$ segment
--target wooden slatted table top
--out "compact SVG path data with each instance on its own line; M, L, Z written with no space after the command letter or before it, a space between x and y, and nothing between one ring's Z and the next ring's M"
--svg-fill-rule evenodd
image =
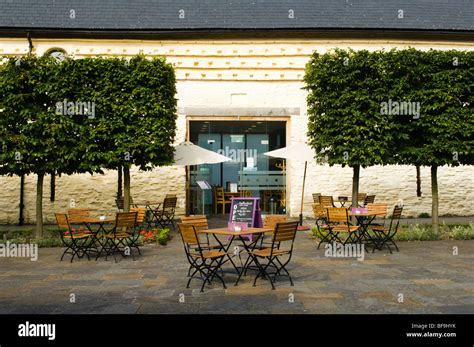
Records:
M213 229L201 230L198 232L203 233L210 234L234 236L241 236L245 235L254 234L269 233L275 231L271 228L248 228L239 232L229 230L226 228L215 228Z

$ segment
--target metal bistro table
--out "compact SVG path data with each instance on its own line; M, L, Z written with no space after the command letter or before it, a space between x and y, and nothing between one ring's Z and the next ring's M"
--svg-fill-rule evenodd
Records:
M253 250L262 236L266 233L273 233L274 230L271 228L248 228L244 230L240 231L236 231L228 230L228 228L217 228L213 229L202 230L198 233L211 234L215 238L218 243L227 254L228 260L223 263L230 261L230 262L237 273L238 278L235 285L237 285L245 269L242 264L240 271L239 268L234 262L231 255L229 254L229 250L236 239L241 241L244 249L248 253ZM218 236L226 236L231 238L226 246L220 241ZM248 235L256 236L251 240L249 240Z
M162 202L152 201L140 201L138 202L134 202L134 205L139 206L144 206L146 210L145 221L146 225L147 223L147 228L152 228L153 223L155 227L158 226L158 220L156 216L156 211L161 208Z
M366 241L373 242L368 232L368 228L373 221L377 216L384 216L387 214L384 212L355 212L349 211L349 216L351 217L355 217L357 221L357 223L361 228L360 234L358 240L357 238L358 241L363 239Z
M113 224L116 219L112 217L104 218L90 217L77 222L83 223L90 231L92 235L92 240L91 245L95 245L95 251L97 254L96 261L103 250L104 245L101 241L99 236L100 232L107 233L107 231L104 227L105 224ZM96 228L92 228L92 226L96 226Z

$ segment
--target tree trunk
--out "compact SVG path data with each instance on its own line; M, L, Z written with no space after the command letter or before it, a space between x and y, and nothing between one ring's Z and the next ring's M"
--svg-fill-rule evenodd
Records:
M118 172L117 189L117 199L121 199L123 195L122 184L122 175L123 169L122 171L122 166L119 166L118 168Z
M416 167L416 177L417 193L417 197L421 197L422 196L421 187L421 182L420 167L418 164Z
M431 167L431 177L432 199L432 228L435 233L439 233L439 206L438 193L437 172L437 166L435 165Z
M124 212L129 212L130 210L130 168L124 165L123 170L123 174L124 194Z
M55 177L55 171L51 172L50 190L50 201L53 202L55 201L55 190L56 186Z
M24 223L24 206L25 208L24 199L24 189L25 179L25 175L22 174L20 178L20 199L19 210L20 208L19 215L19 221L18 225L22 226Z
M353 173L352 192L352 207L358 207L358 201L359 185L360 169L360 165L355 165L353 168Z
M358 201L359 185L360 169L360 165L355 165L353 168L353 172L352 193L352 207L358 207ZM352 223L355 224L356 220L355 216L351 218Z
M43 195L43 191L44 173L38 173L37 181L36 210L36 230L35 234L37 239L41 238L43 234L43 213L42 209Z

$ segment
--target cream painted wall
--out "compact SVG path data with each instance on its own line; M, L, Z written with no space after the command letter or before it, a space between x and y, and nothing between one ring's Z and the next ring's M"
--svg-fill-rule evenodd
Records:
M57 46L77 58L99 55L106 56L128 56L140 53L152 56L164 56L175 66L177 75L178 105L180 109L195 107L233 109L252 108L300 108L300 114L289 115L287 128L288 143L305 141L307 128L305 92L302 81L305 65L313 51L323 52L336 47L368 50L414 47L418 49L459 49L474 50L474 42L442 42L426 41L326 39L286 40L184 40L180 41L102 40L63 40L42 39L33 41L35 54L41 55ZM402 166L364 168L361 173L361 191L378 195L376 201L385 201L391 204L403 199L406 215L413 215L431 211L429 168L421 168L423 198L416 198L415 168ZM104 175L84 175L64 176L57 179L57 200L53 205L49 201L49 189L45 183L45 219L51 223L54 211L65 211L73 198L77 206L93 208L97 213L113 212L117 178L115 172L108 172ZM443 168L439 171L440 214L473 215L474 192L472 179L474 171L473 167ZM183 213L185 201L183 168L159 168L145 173L134 170L132 174L132 194L135 200L161 200L167 192L177 192L179 200L179 214ZM352 171L348 168L319 166L309 164L305 199L305 215L311 216L311 193L316 192L333 195L350 194ZM0 182L0 223L15 223L18 219L19 178L1 177ZM288 163L288 205L291 215L297 215L299 211L303 164L294 159ZM0 55L27 54L28 44L26 39L0 39ZM35 177L31 176L26 178L26 208L25 215L27 222L34 222ZM176 144L186 138L186 114L179 114Z

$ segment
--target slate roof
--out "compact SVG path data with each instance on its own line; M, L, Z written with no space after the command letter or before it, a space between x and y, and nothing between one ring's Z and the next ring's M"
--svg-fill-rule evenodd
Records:
M50 30L73 31L81 30L96 31L121 30L130 31L182 31L251 30L291 30L303 29L316 30L338 30L342 29L359 30L373 29L377 30L454 31L474 31L474 0L0 0L0 28L14 30ZM291 19L291 9L294 14Z

